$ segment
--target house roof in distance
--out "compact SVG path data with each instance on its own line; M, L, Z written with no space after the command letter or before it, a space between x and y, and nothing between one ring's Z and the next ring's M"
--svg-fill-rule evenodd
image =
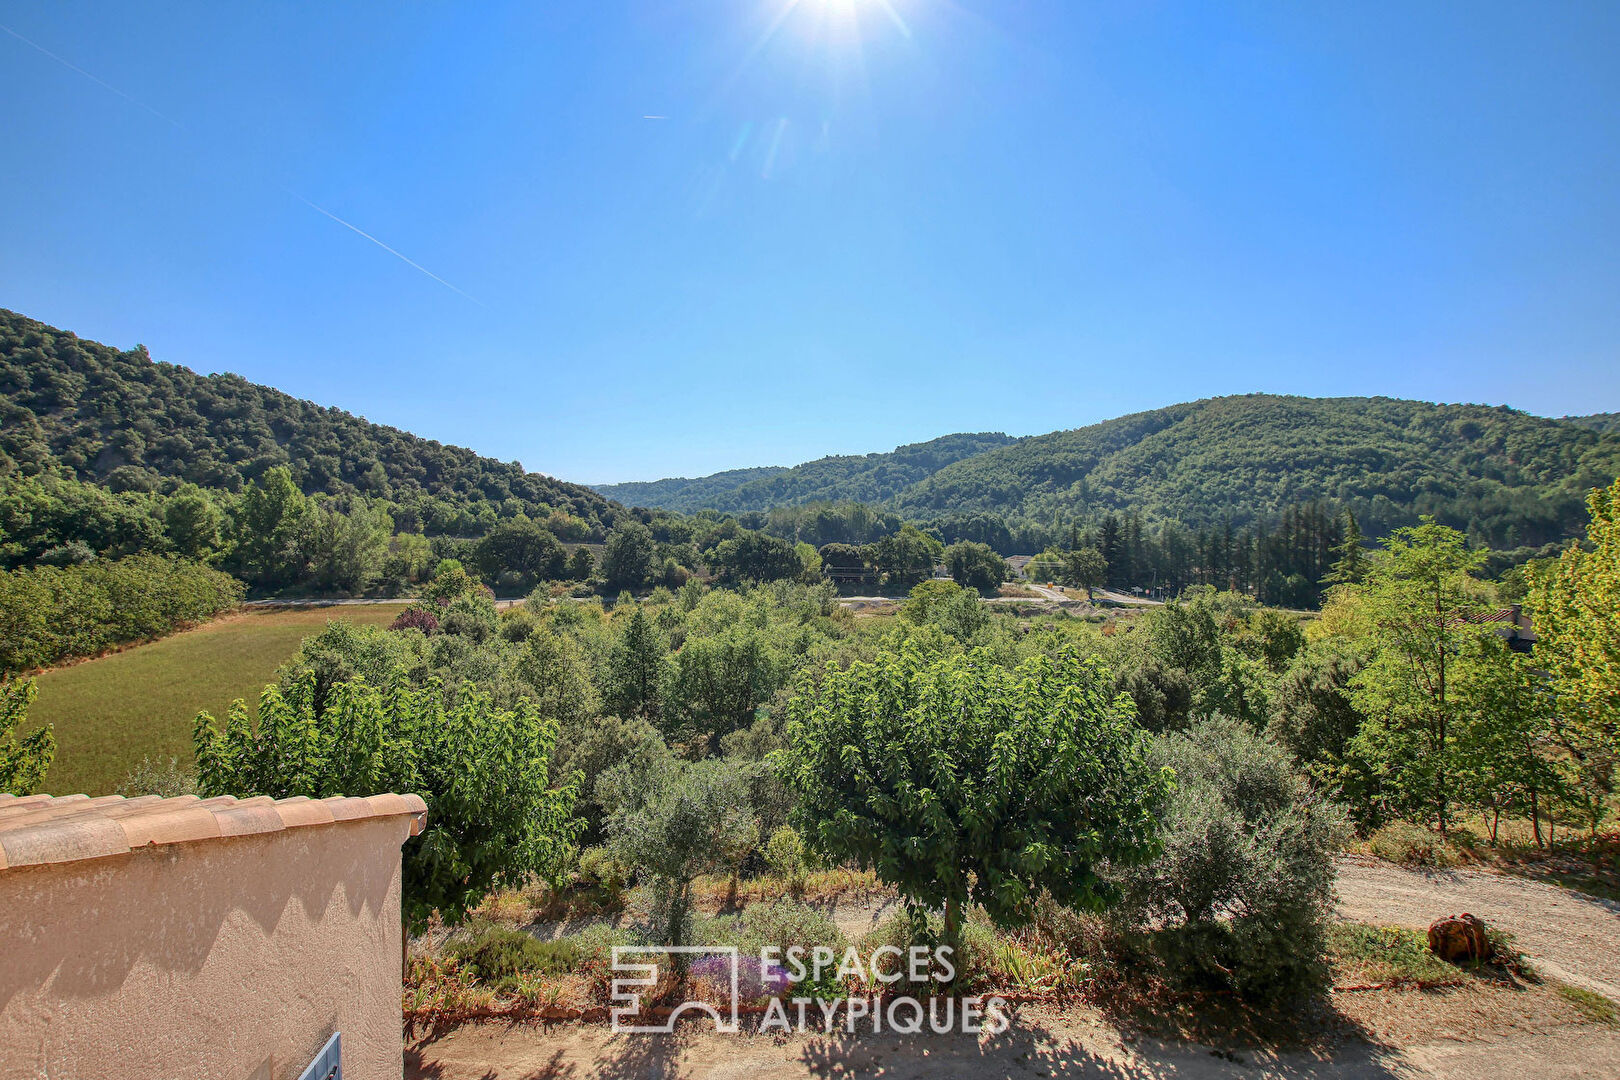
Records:
M335 796L321 799L219 796L205 799L194 796L159 797L12 795L0 794L0 870L119 856L152 846L206 841L377 818L410 816L410 835L419 835L426 823L426 804L418 794L383 794L361 797Z

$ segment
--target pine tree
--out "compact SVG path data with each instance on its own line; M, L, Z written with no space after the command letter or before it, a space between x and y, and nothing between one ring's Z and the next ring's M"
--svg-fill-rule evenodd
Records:
M1329 574L1321 580L1326 584L1349 584L1358 583L1364 579L1368 571L1369 559L1362 545L1362 535L1354 514L1347 510L1344 515L1345 522L1342 541L1330 550L1338 557L1331 567Z

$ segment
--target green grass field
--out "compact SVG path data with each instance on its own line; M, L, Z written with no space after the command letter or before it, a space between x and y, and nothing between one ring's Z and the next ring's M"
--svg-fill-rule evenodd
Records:
M53 725L59 748L42 790L52 794L110 793L143 758L191 760L192 723L200 709L221 715L236 697L254 702L277 668L294 654L305 637L319 632L332 619L386 625L404 608L404 603L330 608L249 609L183 633L105 657L46 672L37 677L38 695L29 715L30 727L47 723Z

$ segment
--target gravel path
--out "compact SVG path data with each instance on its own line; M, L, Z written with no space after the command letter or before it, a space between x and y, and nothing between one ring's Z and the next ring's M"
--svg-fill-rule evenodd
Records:
M1620 1001L1620 905L1549 885L1492 872L1469 870L1423 872L1404 869L1370 857L1346 856L1340 860L1338 882L1340 915L1355 921L1424 929L1436 919L1469 911L1488 925L1512 934L1518 947L1544 973Z

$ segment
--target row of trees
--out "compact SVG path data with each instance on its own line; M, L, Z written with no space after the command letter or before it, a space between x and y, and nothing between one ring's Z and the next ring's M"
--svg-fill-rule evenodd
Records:
M170 556L136 555L121 559L96 561L82 565L28 567L0 572L0 675L50 666L69 659L94 656L124 643L167 634L179 627L204 620L238 604L242 586L230 576L195 562Z

